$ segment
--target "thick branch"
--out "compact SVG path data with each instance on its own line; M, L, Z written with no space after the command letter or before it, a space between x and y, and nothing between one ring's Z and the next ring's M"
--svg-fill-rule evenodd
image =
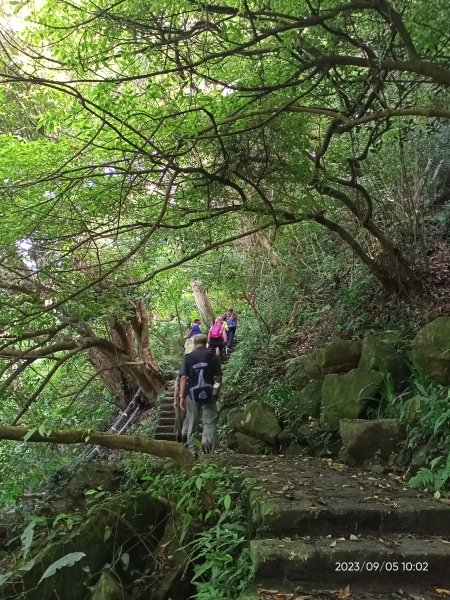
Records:
M112 449L120 449L148 454L159 457L165 457L170 458L182 466L189 466L193 464L194 460L192 456L182 445L175 442L167 441L150 440L137 436L127 436L80 430L55 430L48 436L44 436L36 431L26 441L62 444L82 444L97 445ZM24 427L0 426L0 439L16 441L21 441L31 430Z

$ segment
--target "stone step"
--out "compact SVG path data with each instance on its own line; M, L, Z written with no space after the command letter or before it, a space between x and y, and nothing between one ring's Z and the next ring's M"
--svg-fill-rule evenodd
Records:
M176 441L175 439L175 435L172 430L172 432L171 433L163 432L157 432L154 437L155 440L161 440Z
M157 432L165 433L166 431L167 433L172 432L173 434L173 425L169 424L164 424L162 425L160 424L157 429Z
M377 534L394 533L405 533L421 535L450 535L450 507L434 502L427 503L426 499L410 497L394 500L386 498L387 505L376 501L363 503L360 498L344 498L341 502L338 498L324 506L317 503L305 494L304 501L288 500L281 498L261 498L253 504L253 518L257 525L257 536L310 535L323 536L330 535L345 535L367 533Z
M250 553L255 573L256 581L273 578L279 581L287 580L322 585L347 584L353 582L391 582L395 579L396 584L414 581L440 586L449 585L450 544L437 538L391 536L382 541L375 538L360 538L356 541L327 538L318 538L310 541L279 539L259 539L250 541Z
M173 427L175 423L175 418L173 414L172 416L162 417L160 417L159 422L159 426L171 426Z
M158 432L162 432L163 433L173 431L174 425L174 421L173 423L169 423L159 424L156 431ZM199 430L202 431L203 427L201 423L199 425Z
M281 582L277 580L268 580L260 581L256 584L252 584L239 596L238 600L271 600L277 598L281 600L332 600L340 597L352 600L391 600L395 599L410 600L442 600L443 596L435 592L433 586L427 585L421 585L418 581L409 584L402 580L401 584L393 578L390 584L385 582L370 582L353 583L349 586L342 584L334 587L342 588L332 590L325 584L323 589L317 589L317 585L297 584L293 582Z

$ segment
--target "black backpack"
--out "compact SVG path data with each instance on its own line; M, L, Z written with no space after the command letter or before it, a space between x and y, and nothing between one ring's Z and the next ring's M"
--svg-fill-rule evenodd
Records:
M212 398L213 385L206 382L204 378L205 369L209 366L207 362L200 362L193 365L191 369L192 378L194 385L190 387L189 392L192 399L201 403L210 401Z

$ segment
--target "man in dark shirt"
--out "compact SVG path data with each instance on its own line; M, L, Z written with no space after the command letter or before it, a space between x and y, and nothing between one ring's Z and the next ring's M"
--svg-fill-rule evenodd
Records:
M203 334L198 334L194 336L194 351L186 355L181 370L180 395L180 409L186 409L187 433L187 441L190 452L196 456L197 450L194 441L198 435L200 417L203 424L202 440L201 445L203 452L208 453L213 451L216 435L217 410L216 399L213 395L213 384L221 381L222 374L220 360L206 348L207 336Z

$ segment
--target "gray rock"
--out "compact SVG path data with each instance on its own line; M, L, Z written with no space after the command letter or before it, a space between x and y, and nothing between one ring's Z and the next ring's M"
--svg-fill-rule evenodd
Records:
M395 419L378 419L374 420L348 419L344 419L340 421L340 434L345 450L357 463L361 463L378 455L383 459L388 459L392 452L397 451L399 446L405 437L405 433L399 421Z

